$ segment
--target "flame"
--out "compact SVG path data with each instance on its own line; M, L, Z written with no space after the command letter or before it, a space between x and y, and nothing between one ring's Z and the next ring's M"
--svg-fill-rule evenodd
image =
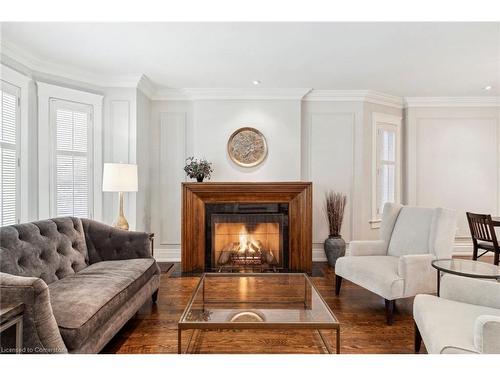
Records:
M244 252L247 250L248 246L248 233L245 226L243 226L239 234L239 252Z

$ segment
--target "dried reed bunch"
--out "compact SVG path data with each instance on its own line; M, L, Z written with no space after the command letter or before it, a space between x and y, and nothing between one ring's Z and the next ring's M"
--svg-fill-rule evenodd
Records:
M340 235L344 214L345 208L347 203L347 199L346 195L332 191L328 191L325 195L325 207L324 207L329 226L329 235L332 237L340 237Z

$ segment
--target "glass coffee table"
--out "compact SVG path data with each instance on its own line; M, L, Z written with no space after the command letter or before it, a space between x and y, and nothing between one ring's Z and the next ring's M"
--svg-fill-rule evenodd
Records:
M439 297L441 273L448 273L466 277L486 279L495 279L500 282L500 267L492 264L477 261L462 259L439 259L432 261L431 265L437 270L437 294Z
M336 344L336 353L340 354L340 324L335 316L307 275L303 273L204 273L194 291L178 323L178 353L182 354L182 331L187 330L215 330L226 329L230 330L249 329L305 329L317 331L329 354L333 352L320 330L331 330L335 332ZM187 346L186 353L189 349L190 341Z

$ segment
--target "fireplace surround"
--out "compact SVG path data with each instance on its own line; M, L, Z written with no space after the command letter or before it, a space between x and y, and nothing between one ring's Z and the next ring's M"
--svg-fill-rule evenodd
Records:
M208 243L207 231L218 229L221 235L219 241L226 242L225 258L231 258L234 262L238 261L247 266L253 261L262 263L264 257L268 264L263 268L273 268L293 272L311 272L312 260L312 183L308 182L203 182L203 183L182 183L181 262L183 272L207 272L218 270L214 262L218 261L211 250L215 243L210 232L210 242ZM214 222L208 226L207 214L215 213ZM221 228L213 227L216 224L239 224L236 229L231 225ZM264 234L267 241L262 241ZM277 240L281 247L276 247ZM276 236L274 232L278 232L278 240ZM241 230L244 225L247 230ZM240 210L247 212L234 212ZM255 254L248 250L254 250Z

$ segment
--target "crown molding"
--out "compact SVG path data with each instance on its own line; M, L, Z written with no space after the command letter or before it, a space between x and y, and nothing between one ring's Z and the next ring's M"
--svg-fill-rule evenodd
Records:
M66 65L59 64L42 60L32 54L3 38L0 42L1 60L11 66L11 68L22 71L25 74L33 78L38 78L44 80L52 80L61 79L67 83L88 88L99 89L114 87L123 88L139 88L139 84L143 81L143 87L147 86L144 80L148 78L141 74L132 75L112 76L96 74L90 73L79 69L71 68ZM12 64L8 64L9 60Z
M182 89L162 88L160 88L155 91L151 98L151 100L155 100L159 101L163 100L172 101L180 101L178 100L184 101L193 99Z
M213 88L187 88L182 91L193 100L300 100L312 89L308 88Z
M365 97L365 101L374 104L376 104L402 109L404 105L404 101L402 97L400 97L372 90L368 90Z
M149 99L152 99L157 90L154 84L147 76L143 74L137 83L137 89L144 93Z
M409 108L414 107L500 107L500 97L496 96L490 96L488 97L409 97L405 98L405 107Z
M398 108L399 109L403 108L403 98L379 92L371 90L318 90L314 89L305 96L303 100L306 101L323 101L346 102L365 102Z

